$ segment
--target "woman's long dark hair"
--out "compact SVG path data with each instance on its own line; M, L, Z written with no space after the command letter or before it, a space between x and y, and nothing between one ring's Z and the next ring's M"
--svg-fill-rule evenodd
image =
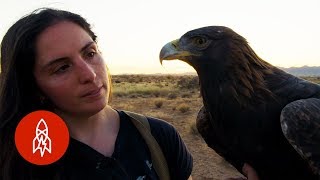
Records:
M0 179L32 179L31 164L27 163L17 152L14 142L14 138L15 128L24 115L36 110L43 109L50 110L50 106L40 101L40 91L36 84L33 71L35 61L37 36L47 28L58 22L65 21L69 21L75 23L84 29L91 37L96 42L96 36L92 31L90 26L84 18L77 14L66 11L46 8L41 8L22 18L9 28L1 43L1 52L0 56L1 60L0 91Z

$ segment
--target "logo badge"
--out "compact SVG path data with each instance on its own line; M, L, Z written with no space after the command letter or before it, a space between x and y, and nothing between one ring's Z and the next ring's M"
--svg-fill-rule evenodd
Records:
M51 154L51 140L49 136L48 137L48 132L49 130L47 125L43 118L38 123L36 128L35 131L36 135L34 139L33 140L33 153L35 153L38 149L40 152L42 158L43 156L45 151L46 151ZM39 126L44 126L44 128L42 127L43 130L39 129L42 128Z
M16 129L15 134L15 143L18 151L23 158L29 162L38 165L47 165L55 162L61 158L66 151L69 143L69 134L68 129L64 121L57 115L49 111L39 110L28 114L20 121Z

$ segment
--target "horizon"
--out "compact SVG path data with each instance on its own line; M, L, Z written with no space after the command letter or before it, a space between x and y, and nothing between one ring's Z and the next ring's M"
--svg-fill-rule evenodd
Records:
M8 1L0 0L5 6L0 6L0 36L1 40L9 27L21 17L40 7L53 7L77 13L87 19L92 26L98 37L98 45L110 70L111 74L154 74L159 73L166 74L175 73L196 72L187 64L180 61L166 61L161 65L158 57L162 46L171 41L180 37L189 30L212 25L228 26L247 40L249 44L259 57L273 65L283 67L320 66L320 54L318 42L320 42L320 26L318 22L320 1L314 0L307 0L302 2L297 0L288 0L278 1L274 0L259 2L252 0L239 1L235 0L218 1L200 0L196 2L184 0L171 1L167 0L159 1L138 0L134 1L125 0L113 1L107 1L93 0L89 2L81 0L34 0L22 1L14 0Z
M128 73L112 74L111 72L111 75L197 75L196 71L192 71L188 72L174 73ZM305 68L317 68L319 69L319 73L317 74L320 74L320 66L310 66L304 65L306 66L295 67L291 67L285 68L287 67L280 67L278 66L276 67L286 71L287 70L293 70ZM320 76L320 75L316 75L316 76ZM311 72L310 74L312 74Z

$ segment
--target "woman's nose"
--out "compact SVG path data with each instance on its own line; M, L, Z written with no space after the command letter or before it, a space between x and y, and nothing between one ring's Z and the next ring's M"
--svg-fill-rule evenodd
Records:
M94 68L89 64L84 61L83 61L78 64L79 68L78 69L79 76L78 74L79 80L79 82L83 84L90 82L93 82L94 81L96 77L96 73Z

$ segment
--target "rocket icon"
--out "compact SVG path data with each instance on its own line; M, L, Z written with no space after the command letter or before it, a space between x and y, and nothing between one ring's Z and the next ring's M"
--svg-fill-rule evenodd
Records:
M48 137L48 132L49 130L47 125L44 119L40 119L40 120L37 125L35 130L35 134L36 134L33 140L33 154L35 154L38 149L40 152L42 158L45 152L46 151L51 154L51 140L49 136Z

